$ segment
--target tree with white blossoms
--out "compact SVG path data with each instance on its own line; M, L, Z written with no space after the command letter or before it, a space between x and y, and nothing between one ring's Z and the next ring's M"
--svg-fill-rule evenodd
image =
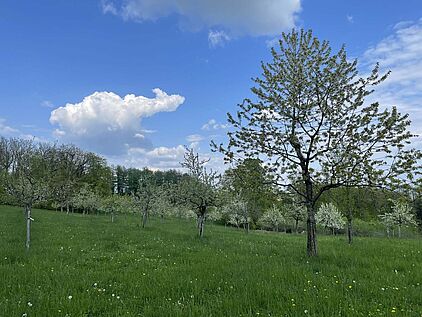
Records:
M206 165L209 161L209 159L200 159L198 154L192 149L186 148L186 151L184 155L184 161L180 163L182 167L186 168L188 172L188 176L182 179L179 189L180 198L183 204L190 209L194 210L197 216L197 224L199 232L199 236L203 238L206 216L210 207L216 206L217 202L217 189L219 181L219 175L215 172L206 168Z
M152 205L151 209L154 214L160 216L158 217L162 220L167 216L171 214L174 207L173 207L169 198L169 194L167 186L164 184L158 187L157 187L153 198Z
M229 223L238 227L242 226L247 234L249 232L251 219L250 214L250 209L247 202L243 200L240 196L237 196L225 206L225 212L227 212L229 216Z
M32 140L14 139L7 139L0 137L0 177L2 181L1 185L4 186L7 192L14 197L19 204L24 207L26 220L26 247L29 251L31 238L31 223L33 219L31 215L33 205L48 198L49 192L50 179L54 172L55 164L55 146L45 143L38 143Z
M83 184L78 193L71 198L70 203L76 208L83 211L82 212L84 215L101 209L101 199L91 188L89 184Z
M323 203L318 210L316 214L316 219L317 223L331 230L334 235L335 231L344 227L346 223L341 213L336 206L332 203Z
M379 216L380 220L383 225L385 226L387 234L387 237L390 238L390 232L392 232L394 237L394 228L395 224L394 217L393 213L385 213L380 215Z
M133 202L130 198L126 196L121 196L116 194L105 197L101 200L100 205L102 210L111 217L111 222L114 222L116 215L122 213L131 212L133 207Z
M417 226L417 222L416 222L412 207L408 203L397 200L390 200L392 203L392 212L383 214L379 216L381 220L387 229L387 234L389 237L389 231L393 226L397 226L398 230L398 237L401 238L401 230L402 226Z
M284 223L286 222L285 216L283 214L282 210L274 204L273 206L266 211L263 215L260 220L260 222L272 228L272 230L278 232L279 230L279 226Z
M290 203L283 206L285 218L290 219L294 221L295 233L297 234L298 232L299 222L305 221L307 217L307 211L305 206L298 201L294 200L294 201Z
M273 176L274 184L293 191L302 198L307 209L307 255L317 256L316 221L315 216L317 203L324 192L339 187L370 187L391 186L403 178L414 179L422 152L408 146L414 136L409 132L410 122L408 114L400 114L396 107L386 108L376 102L370 103L365 100L373 92L375 87L386 79L389 74L381 75L377 64L367 77L359 77L357 60L349 60L344 47L334 54L328 41L321 41L313 35L312 31L294 31L283 35L276 48L271 48L272 60L262 64L262 76L254 79L256 86L251 89L255 97L244 99L235 115L228 114L228 121L232 128L228 133L228 145L211 143L214 150L223 153L227 162L241 161L246 158L259 159L266 164L267 169Z

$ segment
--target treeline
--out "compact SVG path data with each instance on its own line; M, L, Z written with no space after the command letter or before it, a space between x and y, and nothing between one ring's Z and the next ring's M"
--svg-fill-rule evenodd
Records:
M149 215L154 214L160 217L172 216L196 218L200 236L204 231L204 224L207 219L244 229L268 229L278 231L298 232L303 230L307 214L300 198L291 192L279 190L273 183L271 176L258 159L246 159L233 168L227 169L222 176L207 168L207 161L200 159L198 154L188 148L181 166L185 168L186 174L175 170L163 171L152 171L148 169L126 168L122 166L109 166L105 159L94 153L84 151L73 145L62 145L19 139L0 137L0 203L24 206L27 218L28 246L30 238L31 210L34 206L66 212L93 213L109 213L113 222L117 213L139 213L142 217L142 226L146 225ZM422 220L422 201L420 192L404 193L385 191L378 189L339 188L323 194L319 206L329 203L334 204L340 212L340 218L334 213L325 212L320 224L334 231L340 229L344 216L351 225L352 217L368 220L379 219L378 215L390 212L395 200L402 200L412 205L418 220Z

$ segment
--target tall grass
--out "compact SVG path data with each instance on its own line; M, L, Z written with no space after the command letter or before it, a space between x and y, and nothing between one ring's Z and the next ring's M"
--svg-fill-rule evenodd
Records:
M133 216L121 216L113 223L105 216L68 215L35 209L31 250L26 254L24 246L25 228L22 210L11 207L0 207L0 316L391 316L422 316L422 239L356 238L352 246L347 245L344 236L319 236L319 256L311 259L305 256L306 236L259 232L252 232L247 235L242 231L207 224L204 239L198 239L194 222L177 219L164 220L152 219L145 230L140 227L141 218Z

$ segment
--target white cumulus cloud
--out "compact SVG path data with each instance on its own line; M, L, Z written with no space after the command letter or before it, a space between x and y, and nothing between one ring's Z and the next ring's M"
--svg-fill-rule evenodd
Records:
M122 17L126 20L133 20L139 22L152 21L172 15L177 16L184 27L196 30L203 27L210 28L220 27L224 29L231 35L251 35L255 36L266 35L276 35L287 29L291 28L295 25L296 17L301 9L301 0L233 0L155 0L108 0L103 3L103 12L108 12Z
M151 142L144 136L144 132L141 127L141 119L148 117L160 112L169 112L174 111L184 102L185 98L179 95L170 95L157 88L153 90L155 97L151 98L129 94L123 97L123 98L112 92L96 92L86 97L79 103L69 103L52 111L50 118L50 123L59 127L55 132L55 136L67 142L73 142L89 149L97 151L103 154L116 154L121 153L134 146L147 148L152 146Z

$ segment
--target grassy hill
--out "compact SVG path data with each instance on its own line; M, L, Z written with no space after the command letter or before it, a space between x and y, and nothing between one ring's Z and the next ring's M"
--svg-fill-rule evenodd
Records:
M25 222L21 208L0 206L0 316L320 316L422 316L422 239L356 238L354 246L348 246L344 237L319 236L320 257L310 259L305 256L306 236L257 232L246 233L233 229L207 224L204 240L197 239L195 224L191 221L176 219L163 220L152 219L145 229L140 228L140 218L133 216L119 216L114 224L105 216L68 215L42 210L33 210L32 249L27 253L24 248Z

